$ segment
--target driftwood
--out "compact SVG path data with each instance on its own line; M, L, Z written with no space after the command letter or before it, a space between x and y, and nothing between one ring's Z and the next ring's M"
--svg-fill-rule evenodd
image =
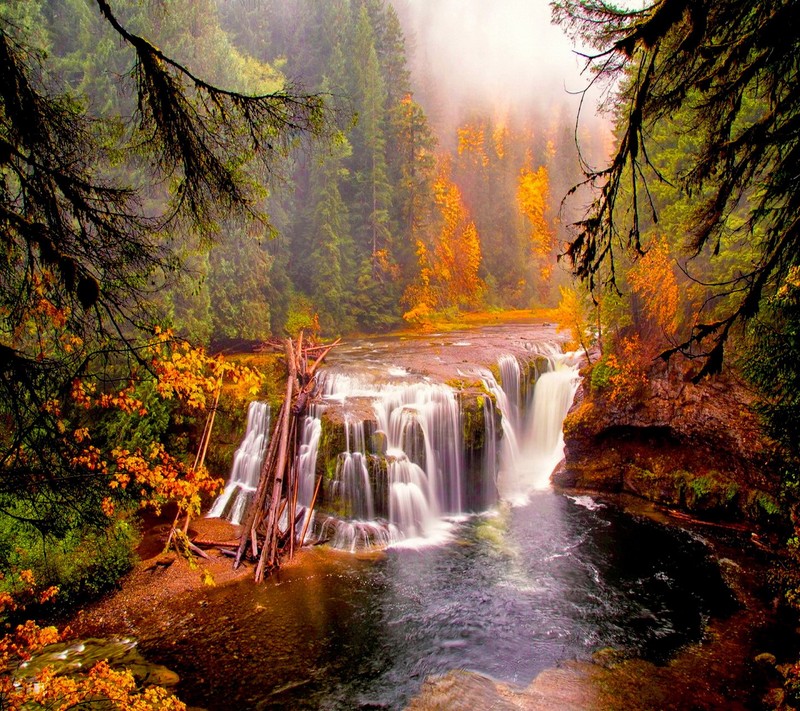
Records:
M278 567L283 556L293 557L296 548L302 546L306 533L308 520L299 536L296 529L307 513L304 507L298 507L299 476L295 467L299 433L298 420L303 417L316 392L316 372L326 356L340 341L322 346L304 345L302 332L296 342L288 338L283 344L288 374L285 395L261 470L259 483L255 496L246 516L238 549L235 554L234 567L238 567L247 556L256 562L255 579L258 583ZM285 511L288 522L288 529L283 530L280 525ZM313 510L319 486L319 481L308 514Z
M317 480L314 493L309 508L308 516L306 518L299 540L301 546L305 540L306 535L311 516L313 513L322 478L320 475Z

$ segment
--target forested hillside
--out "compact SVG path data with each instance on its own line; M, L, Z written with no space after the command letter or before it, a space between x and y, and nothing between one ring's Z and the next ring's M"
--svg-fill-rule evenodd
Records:
M265 302L259 309L249 288L247 309L238 314L262 329L248 329L235 318L220 319L212 335L254 338L318 321L323 333L370 332L401 324L404 313L410 322L424 322L428 314L449 309L476 309L491 306L524 308L552 301L560 202L565 190L579 173L572 117L566 113L503 118L479 103L467 109L450 136L434 136L423 109L415 100L403 29L391 4L378 1L323 3L270 1L256 4L220 2L221 22L239 48L277 68L308 90L324 94L336 109L337 132L331 142L303 145L286 163L287 180L274 188L267 205L278 235L265 245L267 262L249 277L241 272L257 265L244 259L232 276L240 240L212 251L208 288L214 314L231 314L228 302L240 305L242 284L260 283Z
M255 226L221 212L194 226L171 224L169 238L182 262L154 302L161 321L197 343L221 343L231 339L260 340L306 326L328 335L385 330L405 323L423 324L433 312L552 305L567 274L555 266L565 232L560 216L561 198L580 175L573 115L566 107L519 111L499 110L478 99L450 111L458 123L438 127L445 135L435 136L422 106L415 100L415 88L426 76L410 77L406 37L392 5L381 0L358 2L244 2L208 0L156 9L125 1L113 6L126 23L209 81L240 90L273 90L286 81L305 92L320 95L332 113L325 140L298 137L271 163L268 180L253 185L260 193L257 207L267 219ZM109 29L86 2L62 0L25 9L51 59L53 81L67 87L97 115L127 120L137 112L133 98L112 78L130 71L133 55L118 45ZM161 189L147 191L152 210L160 211L172 198ZM123 168L135 182L147 179L130 161ZM247 156L230 155L232 163L247 161Z

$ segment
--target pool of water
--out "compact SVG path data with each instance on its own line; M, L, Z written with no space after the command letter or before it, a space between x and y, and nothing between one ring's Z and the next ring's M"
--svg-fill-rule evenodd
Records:
M177 693L188 703L214 711L226 709L401 709L418 691L427 675L458 669L472 670L524 686L540 671L567 659L589 659L594 651L608 647L661 664L683 645L701 638L707 619L731 613L735 604L703 542L683 531L630 515L592 499L538 491L527 504L453 522L449 543L421 548L401 548L357 556L315 548L260 587L248 581L199 593L173 614L174 622L163 638L142 641L145 655L178 671L182 680Z

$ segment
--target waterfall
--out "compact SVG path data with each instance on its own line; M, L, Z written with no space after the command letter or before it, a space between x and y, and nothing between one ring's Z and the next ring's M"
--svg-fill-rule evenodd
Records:
M330 538L337 547L353 549L361 545L395 544L408 539L426 538L439 532L441 517L462 514L464 507L464 448L460 405L454 390L448 386L425 381L407 382L405 369L389 369L386 382L377 382L360 377L323 371L321 387L326 403L335 403L344 409L345 450L338 455L335 476L329 487L329 498L336 501L336 509L342 516L328 518L322 523L323 535ZM371 449L367 445L363 419L346 413L347 402L367 400L374 419L374 430L371 434Z
M484 384L493 395L502 414L503 438L501 444L500 465L497 477L497 489L501 498L516 503L524 502L531 490L548 488L550 475L563 456L563 438L562 425L578 387L577 354L562 354L552 348L537 354L546 358L548 369L538 375L532 389L516 358L500 357L501 385L496 381L491 373L484 374ZM521 394L521 400L513 400L514 391Z
M234 454L230 475L222 494L217 498L207 516L212 517L223 517L235 524L240 524L249 500L257 489L261 467L268 441L270 417L270 406L264 402L254 401L249 404L246 431L239 447Z
M468 472L461 404L457 391L450 386L414 376L404 369L391 367L369 373L344 373L326 369L319 373L320 402L313 403L302 423L295 472L299 479L298 504L307 510L309 537L352 552L362 547L438 542L452 517L493 506L499 497L516 503L533 490L549 486L549 476L563 454L562 423L577 389L577 357L552 349L528 354L536 359L522 364L514 355L501 355L498 360L499 381L488 371L480 371L484 387L493 397L479 397L484 427L479 448L471 451ZM244 513L248 493L255 490L266 443L268 411L263 403L251 404L246 436L235 456L230 481L209 515L225 515L237 524ZM341 426L339 452L327 440L324 481L312 514L310 507L322 465L317 460L323 433L322 416L330 408ZM495 430L496 413L500 413L501 434ZM532 365L543 361L541 374Z

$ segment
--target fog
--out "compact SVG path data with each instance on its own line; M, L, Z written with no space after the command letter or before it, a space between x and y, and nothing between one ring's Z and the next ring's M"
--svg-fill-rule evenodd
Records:
M551 24L549 0L393 0L404 29L418 98L439 130L451 127L477 109L484 112L489 105L500 118L506 113L519 114L531 111L577 114L579 98L575 94L587 86L588 78L580 73L584 63L573 51L570 41L561 29ZM590 104L584 110L582 123L591 123L595 112Z

